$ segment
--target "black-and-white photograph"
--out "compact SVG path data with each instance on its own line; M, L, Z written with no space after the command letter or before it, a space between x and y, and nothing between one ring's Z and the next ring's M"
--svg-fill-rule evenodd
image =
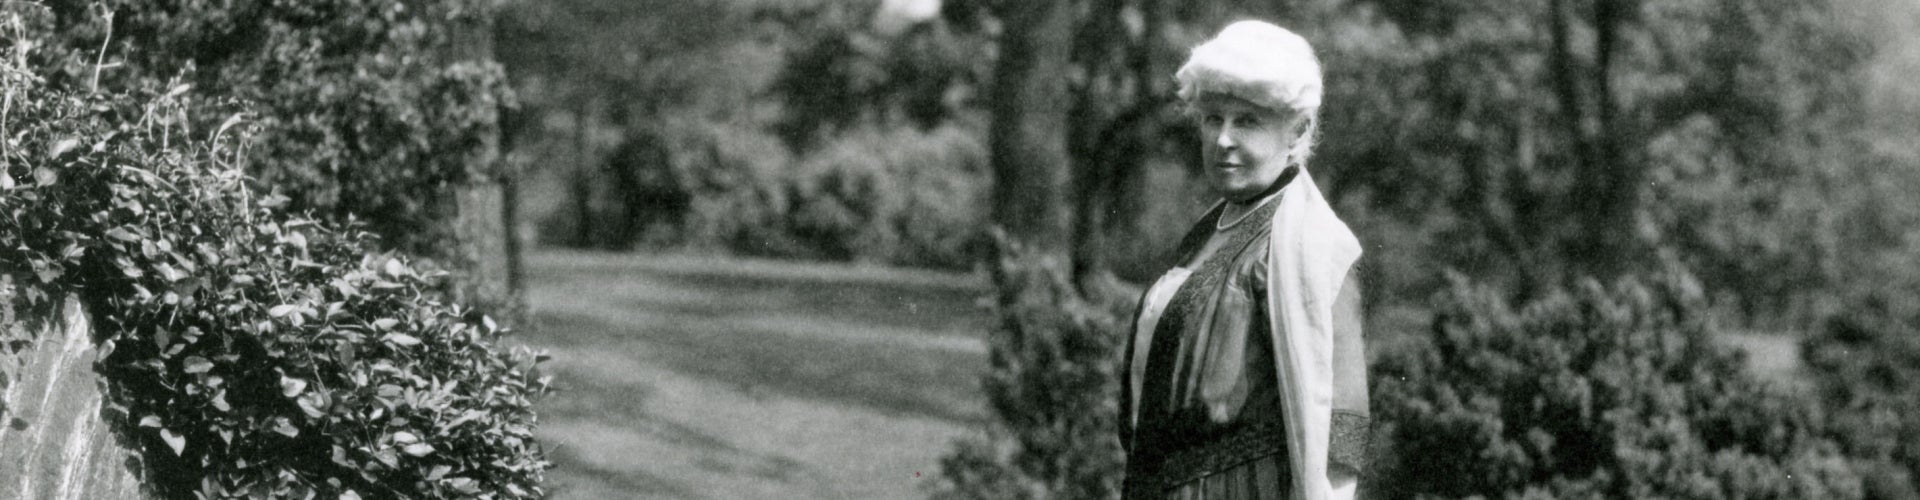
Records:
M295 0L0 0L0 500L262 499L1595 500L1920 500L1920 2L1910 0Z

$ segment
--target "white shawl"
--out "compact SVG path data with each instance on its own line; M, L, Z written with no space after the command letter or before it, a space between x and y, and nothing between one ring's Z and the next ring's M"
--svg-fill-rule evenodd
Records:
M1281 393L1292 475L1297 488L1294 497L1303 500L1352 499L1357 485L1357 477L1330 478L1328 474L1334 370L1333 306L1348 273L1363 251L1350 229L1337 217L1306 170L1302 169L1283 194L1271 223L1267 297L1274 340L1278 383Z

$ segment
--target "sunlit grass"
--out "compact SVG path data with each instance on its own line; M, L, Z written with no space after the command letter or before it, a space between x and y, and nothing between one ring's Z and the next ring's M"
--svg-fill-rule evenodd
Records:
M984 279L964 274L697 257L652 257L587 253L541 253L530 258L531 300L542 328L520 338L555 354L550 367L563 391L542 404L541 438L554 448L557 467L548 480L559 498L917 498L951 440L976 431L987 417L978 381L986 366L984 337L990 318L975 303L984 293Z

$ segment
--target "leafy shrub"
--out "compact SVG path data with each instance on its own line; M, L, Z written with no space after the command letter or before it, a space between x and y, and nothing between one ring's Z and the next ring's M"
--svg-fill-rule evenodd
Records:
M1873 296L1856 302L1847 310L1827 320L1824 330L1803 340L1802 358L1814 376L1816 391L1833 414L1835 438L1851 453L1880 464L1868 477L1871 498L1920 498L1911 481L1920 475L1920 421L1913 416L1920 413L1920 309L1913 308L1912 301Z
M1805 401L1761 383L1745 373L1743 357L1714 343L1715 330L1698 286L1690 277L1671 272L1649 279L1625 279L1610 288L1589 280L1515 308L1497 290L1473 285L1456 277L1451 291L1439 297L1429 346L1390 352L1373 370L1374 407L1392 443L1380 459L1373 485L1382 497L1623 498L1861 498L1863 489L1847 458L1824 435L1823 417Z
M46 38L44 12L7 3L0 9L16 33L0 61L0 79L10 103L1 119L9 141L0 173L0 282L11 286L9 305L45 312L66 295L77 295L91 314L102 356L96 365L109 384L102 414L138 451L149 487L166 497L538 497L547 460L532 437L533 401L549 389L534 352L497 346L504 332L490 319L437 299L437 272L414 269L404 258L371 253L376 239L353 223L339 226L289 215L285 196L259 196L243 184L242 167L249 158L242 149L259 125L237 120L198 140L183 133L191 119L182 89L162 94L74 93L51 87L25 65L25 50Z
M947 126L926 133L908 128L883 131L870 130L844 138L803 159L785 183L787 207L785 221L789 231L810 248L832 258L878 261L910 265L959 267L975 262L965 251L983 223L987 178L984 144L957 127Z
M327 221L362 220L390 246L430 256L452 236L445 223L451 216L451 186L495 175L490 159L483 157L501 110L512 98L499 65L464 57L460 30L480 32L498 0L305 0L286 2L233 2L221 0L107 0L97 3L49 2L56 29L44 66L50 85L70 89L134 89L178 79L199 103L188 109L187 129L207 134L240 112L256 127L253 146L240 150L249 176L289 197L290 210L312 211ZM96 60L116 65L103 71L93 67Z
M1123 472L1123 457L1117 437L1118 354L1132 304L1102 304L1081 298L1058 261L1006 249L1002 238L1003 253L994 266L1000 322L991 339L991 371L984 382L992 409L999 418L988 442L961 442L942 462L942 486L935 499L1096 499L1117 497ZM1119 297L1126 293L1098 294Z

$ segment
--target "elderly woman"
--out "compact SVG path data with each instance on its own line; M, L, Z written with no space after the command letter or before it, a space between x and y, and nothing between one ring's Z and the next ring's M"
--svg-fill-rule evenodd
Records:
M1229 25L1214 39L1194 49L1190 59L1177 73L1179 94L1202 133L1206 179L1224 199L1199 220L1179 244L1177 264L1146 291L1127 350L1120 437L1129 454L1125 492L1128 499L1321 499L1353 497L1360 469L1368 424L1365 358L1361 340L1358 290L1351 272L1362 248L1328 204L1305 167L1317 127L1322 88L1319 64L1304 38L1265 22L1245 21Z

